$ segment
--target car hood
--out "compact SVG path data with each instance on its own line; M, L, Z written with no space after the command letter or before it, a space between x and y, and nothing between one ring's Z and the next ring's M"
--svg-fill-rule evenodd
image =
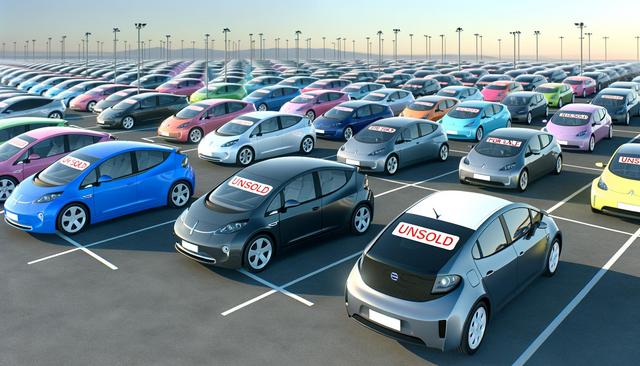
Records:
M230 223L249 219L252 211L236 211L225 207L214 205L206 201L208 194L201 197L197 200L188 208L187 212L182 214L176 221L175 230L178 235L188 240L189 237L207 237L212 236L214 231Z
M618 176L610 172L607 167L602 173L601 178L606 184L609 190L621 194L629 194L632 190L636 194L640 194L640 181L636 180L629 179Z
M344 149L343 151L341 147L343 153L351 157L359 157L361 158L366 157L373 152L381 149L385 149L384 153L379 154L377 155L382 155L387 153L392 150L392 143L395 139L393 138L386 142L382 143L365 143L357 141L355 138L352 138L343 145Z
M26 204L32 204L36 200L46 194L58 192L62 192L67 191L68 185L55 186L51 187L36 185L33 178L37 175L35 174L25 179L18 185L9 198L11 203Z
M480 117L481 116L475 117L477 118L465 119L461 119L449 117L450 116L446 115L441 119L441 124L442 122L443 126L452 127L457 127L455 128L463 127L467 124L471 123L472 122L479 121Z
M470 151L467 157L470 166L474 168L492 170L498 170L511 163L516 163L516 168L518 168L521 161L521 153L517 155L509 157L492 157L480 154L474 150Z
M160 128L172 129L176 129L179 125L181 125L185 123L191 123L193 119L181 119L174 116L171 116L167 118L161 123Z
M204 146L215 148L219 148L223 144L227 142L240 139L244 134L232 136L223 136L219 135L214 131L205 136L202 140L200 144Z
M561 126L551 123L553 122L548 122L546 126L546 130L554 135L559 138L575 138L577 134L583 131L587 130L587 136L591 129L589 125L575 126Z

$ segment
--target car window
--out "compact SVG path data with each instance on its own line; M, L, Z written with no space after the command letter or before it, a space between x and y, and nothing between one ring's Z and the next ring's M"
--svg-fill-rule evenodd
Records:
M498 114L502 110L502 106L498 104L493 104L492 106L493 112L494 114Z
M133 170L132 166L131 155L129 152L125 152L109 159L104 162L99 166L99 170L100 176L109 176L114 179L125 177L132 174Z
M419 137L418 126L417 124L413 124L404 128L402 132L402 138L405 142L413 140Z
M163 162L168 156L167 152L156 150L141 150L135 151L135 155L137 166L138 172L146 170L156 166Z
M437 126L431 124L425 123L420 123L418 124L419 128L419 133L420 137L422 137L430 134L436 130Z
M264 134L266 133L270 133L278 130L279 129L278 122L278 117L274 117L262 122L259 126L260 133Z
M277 89L273 90L273 91L270 96L273 97L278 97L283 96L283 89L279 88L281 89Z
M244 104L236 102L228 102L230 103L226 103L228 111L228 113L234 113L243 109L245 106Z
M274 211L279 210L282 206L282 194L278 193L272 200L268 207L267 208L266 212L267 214Z
M153 97L149 97L141 100L140 102L141 108L151 108L156 106L156 99L157 99L154 95Z
M64 136L58 136L41 141L29 149L29 154L36 154L43 158L54 156L65 152Z
M83 188L91 184L93 184L97 182L97 175L96 170L98 169L92 169L83 180L81 183L80 187Z
M540 135L539 135L542 149L543 148L546 148L551 142L553 137L547 134L542 134Z
M484 110L484 116L489 117L493 116L494 114L492 106L486 106Z
M177 102L177 98L172 96L164 95L160 95L159 98L159 105L164 106L173 104Z
M326 195L335 192L346 184L347 180L346 172L342 170L322 170L318 172L322 195Z
M371 110L371 114L379 114L383 113L385 109L383 106L375 104L371 104L373 105L369 105L369 106Z
M529 210L526 208L517 208L509 211L503 214L503 217L507 227L508 232L513 242L518 239L519 239L525 235L530 231L531 225L531 220Z
M7 128L0 130L0 141L6 141L16 136L25 132L26 130L26 126L24 125L18 125L20 126L16 126L9 128Z
M532 136L534 137L530 138L528 145L532 152L533 151L540 151L542 147L539 139L537 136Z
M357 114L355 115L359 118L362 118L370 116L372 113L372 107L374 106L366 105L357 110Z
M476 259L487 257L494 254L507 247L508 243L500 220L496 218L492 223L488 225L478 239L477 251L477 255Z
M223 103L216 105L214 108L209 111L209 116L213 115L214 116L221 116L225 114L226 113L225 104L226 103Z
M318 96L317 100L320 102L327 102L329 101L329 97L328 93L321 94L323 95Z
M76 134L68 135L69 151L74 151L81 148L92 144L96 142L94 138L95 136Z
M331 92L333 93L328 93L329 99L329 101L332 101L340 99L342 96L343 95L339 93L335 93Z
M301 117L291 116L280 116L280 122L283 129L291 127L297 124L301 119Z
M309 173L295 179L291 182L283 189L284 199L285 202L289 200L294 200L300 203L303 203L315 199L316 197L315 185L312 173Z

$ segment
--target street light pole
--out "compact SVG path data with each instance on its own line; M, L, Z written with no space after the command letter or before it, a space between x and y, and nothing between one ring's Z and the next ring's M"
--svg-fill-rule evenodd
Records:
M432 36L429 35L427 36L428 40L428 61L431 61L432 57L432 53L431 48L432 41L431 40Z
M112 30L114 35L113 44L114 67L114 72L113 79L115 84L115 80L117 77L117 44L118 38L117 40L117 35L120 31L120 29L116 27L115 26Z
M583 71L583 41L584 37L583 35L583 31L586 26L583 22L577 22L573 24L580 29L580 75L582 75Z
M63 65L65 62L65 41L67 37L66 35L63 35L61 41L61 59ZM14 41L14 49L16 43Z
M410 61L412 61L413 57L413 35L415 35L411 33L409 34L410 38Z
M517 41L516 39L517 35L517 31L513 31L509 33L512 35L513 35L513 67L515 71L517 68L517 59L516 61L517 54L516 47L517 47L516 43Z
M474 34L475 38L475 61L477 62L479 61L478 56L478 40L479 34L477 33Z
M252 71L253 69L253 33L249 33L250 43L250 65Z
M520 36L521 32L518 30L517 32L516 30L517 38L517 61L519 62L521 59L520 55L521 55L520 51L521 49L520 44L521 46L520 40Z
M225 28L223 29L225 48L225 55L224 74L224 81L227 82L228 54L228 34L231 30L229 28ZM261 35L261 40L262 38L262 32Z
M195 61L195 40L190 41L192 42L192 61Z
M501 61L501 45L502 39L499 38L498 40L498 44L499 48L498 46L499 56L498 54L499 58L499 61Z
M458 71L462 70L461 69L461 34L463 30L461 27L459 27L455 30L458 34Z
M540 61L539 60L539 36L541 33L540 31L536 30L534 33L536 41L536 62Z
M636 56L637 62L640 62L640 36L635 36L636 42Z
M260 54L259 52L260 58L260 60L263 60L263 33L259 33L259 39L260 45L259 43L260 49Z
M181 60L184 60L184 41L182 38L181 43Z
M445 58L444 43L444 39L445 35L444 34L440 34L441 42L441 49L442 63L444 63Z
M85 32L85 36L86 54L85 71L85 75L89 76L88 75L88 71L89 55L89 36L92 34L89 32Z
M137 31L138 53L137 72L137 94L140 94L141 84L140 80L141 62L140 46L141 36L141 30L148 24L144 23L134 23L135 27Z
M378 72L382 71L381 70L382 56L382 43L381 38L383 34L383 33L380 29L377 33L379 42L378 47L379 54L378 61Z
M609 36L605 36L603 37L604 41L604 61L607 62L607 42L610 37Z
M563 61L563 42L564 36L560 36L559 39L560 37L560 61Z
M585 35L587 36L588 42L588 61L590 64L591 60L591 36L594 34L591 32L586 32Z
M36 40L34 38L32 41L32 58L35 63L35 44Z
M170 50L170 45L169 47L170 37L171 37L168 33L166 36L165 34L166 40L166 63L168 66L169 62L170 54L169 56Z
M299 47L299 38L302 33L300 30L296 30L295 33L295 38L296 56L296 69L300 67Z
M398 45L397 39L397 35L400 31L400 29L393 29L394 37L394 58L396 63L398 59L397 48L397 43Z
M480 61L483 62L483 36L481 35L479 36L480 40Z
M366 37L367 46L366 51L367 69L370 69L370 54L371 50L370 43L370 36Z

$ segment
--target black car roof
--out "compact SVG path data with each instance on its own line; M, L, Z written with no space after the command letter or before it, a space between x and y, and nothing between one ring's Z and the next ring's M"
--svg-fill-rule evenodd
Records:
M346 170L354 170L355 168L351 166L333 161L322 159L306 157L297 157L283 157L271 159L257 163L242 170L253 175L262 176L267 176L279 182L285 182L303 173L321 168L336 168Z

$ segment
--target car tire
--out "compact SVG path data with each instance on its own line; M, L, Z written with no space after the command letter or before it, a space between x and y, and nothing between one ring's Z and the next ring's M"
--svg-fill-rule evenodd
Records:
M449 146L445 143L443 143L440 147L438 154L438 157L439 161L444 162L448 159L449 153Z
M461 342L459 349L463 354L472 355L477 351L481 345L488 325L489 317L488 307L484 301L479 301L470 311L464 324L463 332Z
M479 142L481 141L484 136L483 128L481 127L480 127L476 130L475 137L476 141Z
M393 154L386 159L384 169L386 174L388 175L392 175L396 174L397 171L399 166L399 160L397 155Z
M348 141L349 140L353 137L353 128L350 126L346 126L343 132L343 136L344 140Z
M531 113L530 111L527 115L527 118L526 123L529 125L531 125L533 118Z
M237 164L243 166L248 166L252 164L255 159L255 155L254 150L250 147L245 146L238 151L237 158Z
M563 107L563 102L562 98L559 98L557 105L557 108L560 109Z
M2 176L4 177L0 177L0 202L4 202L8 199L11 194L15 189L18 184L17 180L15 178L7 176Z
M48 118L55 119L62 119L62 113L57 111L52 111L54 112L49 113Z
M595 139L594 135L591 135L589 142L588 148L588 152L592 153L595 149Z
M131 116L126 116L122 118L121 123L122 128L126 130L130 130L134 127L135 123L135 119Z
M78 203L72 203L63 207L58 214L56 221L56 225L57 229L62 231L65 235L74 235L85 229L89 222L89 212L85 205Z
M549 114L549 109L548 104L545 109L545 118L548 118Z
M558 238L555 238L552 243L548 254L546 260L544 276L548 277L552 277L557 271L557 269L561 252L561 246Z
M373 216L371 209L367 204L360 204L354 209L350 223L350 231L357 235L361 235L367 232L371 225L372 220Z
M190 130L188 136L188 142L193 143L191 144L196 144L200 142L203 136L203 130L197 127Z
M630 125L630 121L631 117L630 118L630 113L629 111L626 115L625 120L625 125L628 126Z
M259 111L266 111L268 110L268 106L264 103L263 103L259 105L257 109Z
M314 139L310 136L305 136L302 140L300 146L300 152L303 154L307 155L311 153L313 151L314 147Z
M314 121L316 117L315 112L312 110L308 110L305 115L310 121Z
M273 239L269 236L265 234L259 234L250 239L245 246L243 254L243 266L248 272L257 273L263 271L271 262L275 255L275 247Z
M97 103L94 101L89 101L91 102L87 103L87 109L86 107L87 112L93 112L93 109Z
M180 208L185 206L189 202L192 193L189 184L184 181L178 181L173 184L169 190L167 200L169 207L176 208Z
M527 188L529 183L529 178L528 171L525 167L525 169L523 169L518 177L517 185L518 191L522 192L526 191Z
M613 126L610 126L608 131L607 138L608 140L609 138L609 140L613 138Z
M562 171L563 166L563 162L562 155L558 155L558 156L556 159L554 171L553 170L554 175L560 175Z

